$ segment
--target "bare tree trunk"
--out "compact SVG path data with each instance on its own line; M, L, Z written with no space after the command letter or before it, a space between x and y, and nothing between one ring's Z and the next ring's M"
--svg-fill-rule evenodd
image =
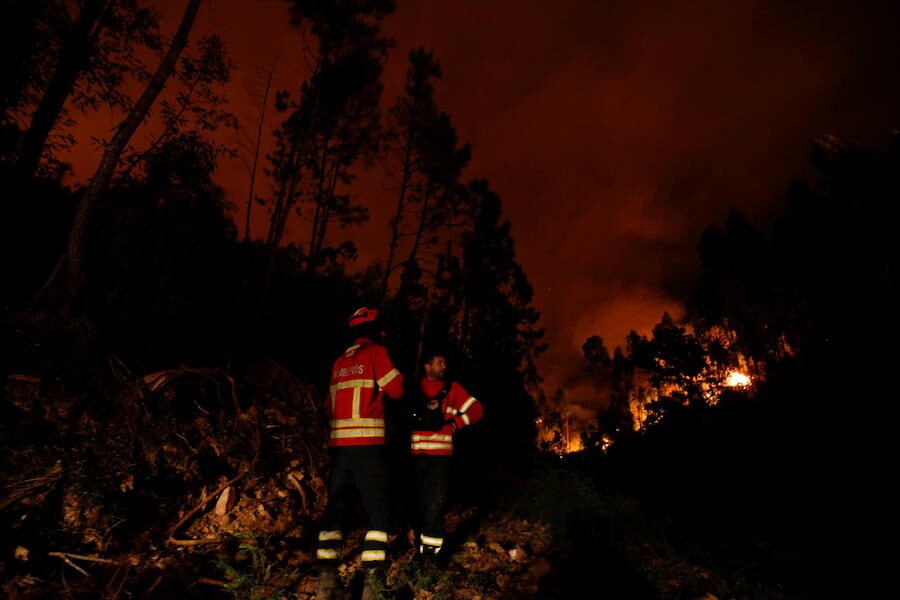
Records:
M424 351L424 343L426 323L430 304L429 299L426 297L423 313L420 318L415 362L414 373L415 380L420 380L422 377L422 362Z
M261 106L257 131L257 136L250 176L250 181L247 204L247 210L245 226L245 241L249 241L249 233L251 218L251 212L253 200L255 182L260 149L262 131L264 126L266 109L275 67L274 63L269 72L264 95Z
M320 190L317 202L315 225L310 243L307 271L312 271L316 260L319 256L323 247L337 183L341 174L339 157L335 158L333 167L329 175L329 181L324 181L327 173L327 162L323 156L322 175L322 182L325 188Z
M66 254L67 276L67 294L68 308L71 309L81 293L84 276L84 243L88 226L99 199L112 179L120 157L128 142L146 116L150 108L174 70L177 61L186 44L202 0L189 0L177 32L167 53L143 93L125 119L118 127L110 143L107 147L78 207L70 232Z
M37 168L49 135L58 120L66 101L70 95L78 78L85 68L90 52L103 28L103 14L108 7L105 0L86 0L72 29L66 39L60 54L58 64L35 112L28 130L24 134L15 167L16 178L24 182L31 178Z
M459 343L463 356L467 355L469 348L469 338L470 320L471 304L468 300L464 300L464 307L462 321L462 326L460 344Z
M317 242L320 229L325 225L321 225L326 205L325 193L327 161L329 148L330 136L323 139L319 169L319 175L318 188L315 200L316 202L312 220L312 226L308 250L308 257L306 270L311 272L314 254L317 254Z
M422 236L427 226L429 207L429 201L432 191L432 187L430 183L422 200L422 210L412 249L407 260L411 261L416 259L418 250L421 243Z
M276 198L276 203L271 216L266 242L268 255L262 283L260 287L256 312L256 320L261 321L272 278L278 247L285 228L289 213L294 203L293 197L298 179L300 175L300 160L306 152L306 136L302 140L298 139L293 141L288 162L290 173L287 181L283 182L278 191Z
M271 283L277 250L284 232L289 214L295 202L294 197L297 183L300 177L301 166L307 151L307 143L311 135L311 125L301 136L297 136L292 142L291 151L288 161L290 172L288 176L288 180L283 182L276 197L276 204L273 209L266 241L268 255L262 283L260 287L256 313L256 321L261 320ZM313 107L313 117L314 119L317 106ZM316 93L316 102L319 97Z
M172 138L173 133L176 129L165 128L163 132L154 139L145 150L130 157L129 164L120 174L120 179L127 179L135 168L148 157L162 144ZM196 78L188 87L185 95L186 99L178 112L172 120L180 121L192 102L193 94L199 84L199 78Z
M319 106L320 89L317 85L313 96L311 111L306 130L293 137L288 162L289 175L287 169L282 176L287 176L287 181L283 182L276 197L276 204L273 210L267 237L267 244L270 248L270 255L273 255L279 244L286 226L287 219L295 201L294 195L302 166L305 160L308 143L314 129ZM326 59L321 54L308 81L315 81ZM270 258L268 270L272 268L273 262ZM267 281L272 273L266 273ZM261 297L265 295L265 285Z
M299 170L298 163L298 158L304 151L304 145L296 140L292 145L290 154L287 161L289 173L287 180L282 182L277 192L267 235L267 245L273 248L278 247L286 222L286 216L292 205L290 198L294 191Z
M406 195L412 175L411 171L412 135L412 127L407 129L407 135L403 168L403 172L396 211L394 217L391 221L391 239L389 247L389 251L382 283L382 293L386 294L391 273L393 266L394 257L399 244L399 240L401 236L401 225L403 221L403 211L405 207L406 199Z
M324 205L325 209L321 223L314 255L318 256L321 252L326 234L327 225L330 218L330 214L331 210L337 183L341 172L339 162L337 160L334 169L332 172L331 181L327 192L324 199Z

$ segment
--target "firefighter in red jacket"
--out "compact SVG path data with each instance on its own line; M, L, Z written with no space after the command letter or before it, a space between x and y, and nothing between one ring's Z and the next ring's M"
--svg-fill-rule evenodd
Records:
M453 452L453 437L456 432L479 421L484 413L481 403L467 392L461 385L446 378L446 359L442 354L432 353L423 355L423 377L420 383L421 396L413 400L411 444L412 459L418 494L418 555L427 562L434 562L444 543L444 512L448 497L451 460Z
M390 360L386 347L379 343L384 335L376 322L378 311L372 308L359 308L350 318L348 324L352 343L334 363L331 374L329 400L325 409L330 423L330 459L331 471L326 509L320 525L317 554L320 571L317 599L332 598L340 585L337 570L343 538L341 526L342 510L352 500L353 488L359 491L368 521L362 549L362 564L367 572L363 598L374 597L373 588L381 581L386 560L389 520L386 488L387 470L384 452L385 436L385 416L384 395L397 400L403 393L403 377Z

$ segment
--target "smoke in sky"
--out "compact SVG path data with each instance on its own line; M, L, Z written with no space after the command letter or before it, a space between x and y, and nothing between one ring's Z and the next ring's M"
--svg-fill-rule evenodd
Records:
M452 117L461 141L472 143L473 157L465 179L486 178L500 195L515 238L518 257L530 279L550 347L539 364L549 392L583 376L580 346L589 335L601 335L611 352L632 328L646 335L666 310L676 318L699 266L695 250L702 230L722 223L729 209L738 209L763 226L775 215L790 179L811 177L808 158L812 140L827 133L881 148L898 124L900 47L894 40L900 9L895 2L785 2L755 0L694 2L562 0L558 2L461 0L450 2L400 0L383 28L398 41L385 72L385 101L391 101L401 90L409 49L421 45L434 50L445 74L437 86L439 106ZM245 83L276 65L276 86L297 89L304 71L296 35L287 28L287 4L274 0L241 3L211 2L200 12L196 35L217 32L223 36L238 66L230 96L245 115L254 111ZM364 263L385 259L390 201L385 182L370 173L353 192L370 204L373 219L358 231L337 230L335 235L355 238ZM246 203L248 175L232 164L221 168L221 180L238 208ZM82 175L89 173L98 156L87 151L73 161ZM182 7L179 1L158 2L172 27ZM307 230L295 222L287 231L301 242ZM108 127L98 115L91 126ZM268 133L278 123L270 112Z

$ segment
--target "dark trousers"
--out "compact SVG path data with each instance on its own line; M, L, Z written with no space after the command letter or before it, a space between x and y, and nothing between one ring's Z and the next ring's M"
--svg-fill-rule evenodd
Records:
M366 568L375 568L383 566L386 560L388 520L388 508L386 488L387 470L383 446L351 446L347 447L332 447L330 451L331 469L327 502L325 512L320 522L317 556L320 566L324 568L335 567L338 563L343 537L342 530L353 506L358 491L367 517L367 531L363 546L362 562Z
M451 456L414 455L412 458L417 490L418 506L416 527L419 535L419 553L436 553L442 548L444 536L444 518L448 497Z

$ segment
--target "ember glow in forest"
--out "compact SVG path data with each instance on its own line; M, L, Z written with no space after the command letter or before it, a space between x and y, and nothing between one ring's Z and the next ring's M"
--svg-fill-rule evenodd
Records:
M815 28L804 9L747 2L676 12L659 3L613 4L602 11L588 2L566 2L550 11L538 3L516 3L507 10L416 2L366 17L375 27L367 42L373 79L356 91L369 96L353 117L366 134L350 146L337 138L290 160L285 127L311 105L302 88L314 80L321 51L312 22L283 2L212 3L195 12L185 49L155 103L124 149L117 172L125 175L144 168L141 162L184 131L211 144L215 184L221 186L239 237L295 246L307 254L343 248L347 270L359 272L376 263L390 271L382 279L394 289L411 254L429 263L419 265L427 278L457 234L468 207L451 189L485 177L510 223L515 255L534 290L530 303L538 311L547 349L534 357L547 396L561 390L587 416L606 404L585 382L581 346L591 335L599 335L612 352L632 330L646 336L664 313L685 317L686 292L698 269L695 247L703 228L722 223L727 210L738 209L755 218L770 219L790 177L805 174L810 141L827 133L875 143L886 134L884 107L896 106L897 86L882 79L877 87L865 83L876 63L897 61L897 49L883 41L891 21L884 6L835 6L815 11ZM100 164L103 140L110 141L165 48L161 41L109 29L126 51L72 81L55 120L45 122L44 168L64 167L66 181L85 185ZM434 148L403 146L423 117L406 112L415 101L425 101L444 130L428 130ZM183 13L182 3L168 0L146 4L160 25L157 36L172 36ZM29 127L42 81L8 115L23 127ZM75 6L47 15L49 28L81 17ZM428 173L425 156L444 156L442 180ZM308 170L302 177L286 180L278 172ZM374 152L376 125L381 131L383 152ZM509 29L485 26L494 17L510 24ZM350 114L328 116L337 128ZM143 64L128 64L126 57L145 57ZM847 89L866 89L865 96L848 95Z

